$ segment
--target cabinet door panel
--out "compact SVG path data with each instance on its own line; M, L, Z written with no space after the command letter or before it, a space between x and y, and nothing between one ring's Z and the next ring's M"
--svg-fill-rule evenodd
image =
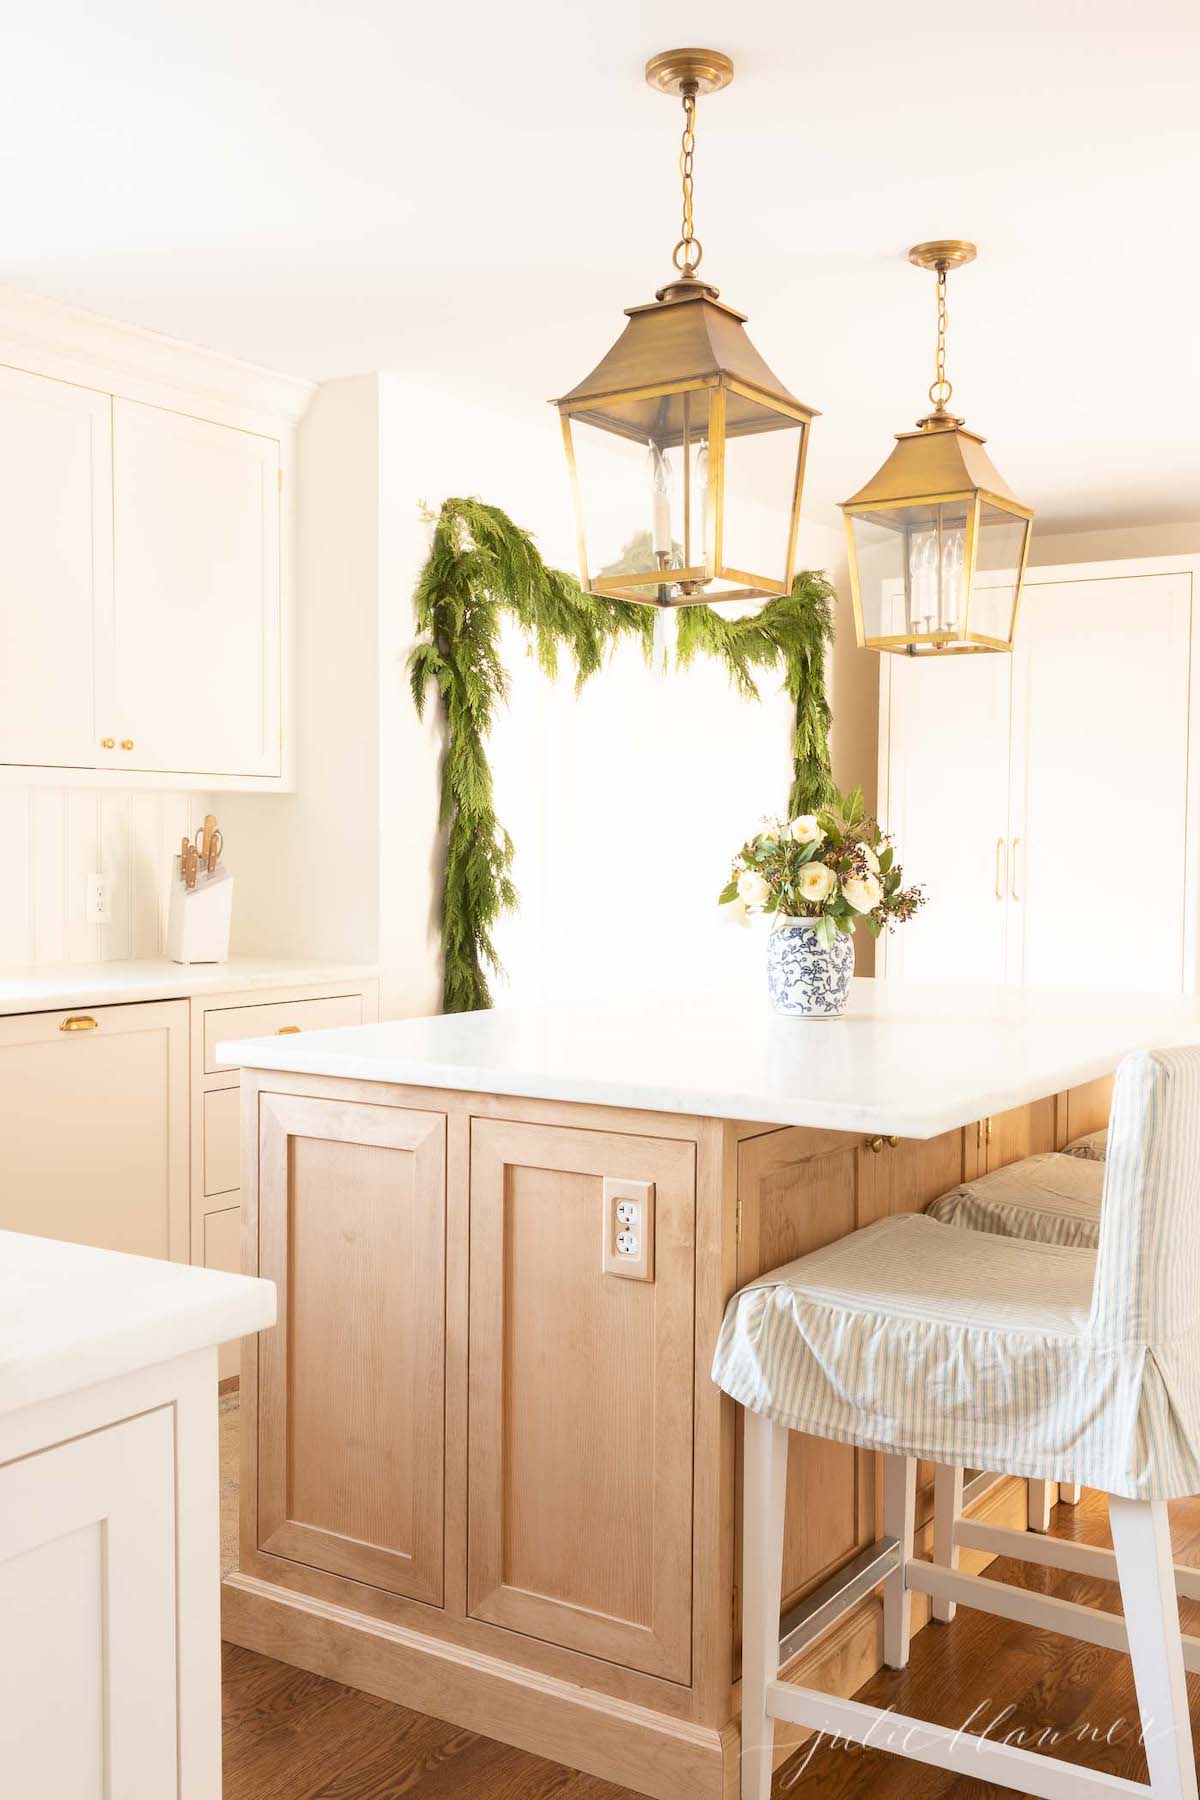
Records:
M274 440L120 398L114 404L115 662L118 690L116 736L133 740L133 750L118 753L119 764L133 769L236 775L280 773L279 445Z
M1188 574L1161 574L1033 585L1024 599L1018 636L1014 747L1014 835L1019 836L1012 888L1015 943L1022 953L1015 974L1027 984L1175 989L1182 987L1186 877L1191 581ZM1153 873L1120 902L1081 903L1081 868L1086 846L1110 841L1117 830L1136 831Z
M885 949L887 975L911 980L964 978L1000 982L1005 979L1006 856L1008 825L1010 658L1004 654L948 658L884 658L890 693L887 806L883 825L895 835L907 879L925 887L927 902L915 919L888 936Z
M171 1408L164 1408L0 1467L0 1739L4 1794L80 1800L161 1800L178 1792L174 1444Z
M279 1285L279 1327L259 1340L259 1545L265 1551L436 1605L442 1604L445 1288L445 1120L443 1115L299 1096L263 1095L260 1112L259 1270Z
M94 666L106 656L112 623L111 419L109 395L10 369L0 369L0 633L0 762L19 764L88 767L113 759L100 749L100 738L117 728L96 713Z
M3 1147L3 1172L0 1178L0 1228L148 1256L188 1261L187 1001L97 1007L86 1014L46 1013L0 1019L0 1143ZM72 1016L95 1019L95 1029L62 1031L61 1026Z
M472 1134L470 1319L468 1607L472 1616L682 1683L690 1679L695 1160L692 1143L476 1119ZM604 1176L655 1183L655 1240L653 1280L627 1279L602 1272Z

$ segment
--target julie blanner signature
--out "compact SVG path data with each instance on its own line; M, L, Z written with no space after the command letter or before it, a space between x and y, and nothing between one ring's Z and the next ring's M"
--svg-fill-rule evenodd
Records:
M995 1710L996 1702L990 1698L980 1703L953 1733L952 1744L980 1745L991 1743L1044 1752L1064 1744L1119 1746L1145 1742L1161 1734L1150 1717L1144 1722L1119 1716L1107 1727L1086 1721L1072 1727L1012 1725L1018 1707L1014 1703ZM816 1732L804 1747L799 1759L780 1774L779 1785L784 1793L798 1787L816 1756L826 1750L854 1751L869 1748L920 1758L921 1743L943 1737L946 1729L896 1714L890 1707L878 1716L861 1740L833 1732Z

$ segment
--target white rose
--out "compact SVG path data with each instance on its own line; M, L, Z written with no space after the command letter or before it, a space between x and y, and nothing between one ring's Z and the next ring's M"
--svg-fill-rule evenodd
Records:
M791 821L789 828L792 839L800 845L818 844L824 841L826 835L813 815L802 815Z
M860 914L870 913L878 906L882 898L882 886L877 876L873 873L862 877L849 877L842 882L842 893L849 905Z
M764 877L753 870L745 870L738 876L737 889L738 898L750 906L763 906L770 897L770 888Z
M820 862L812 862L805 866L800 873L798 884L802 898L811 904L820 905L829 899L834 892L836 881L834 874L826 865Z
M738 925L744 928L749 928L748 908L745 901L736 898L718 905L718 912L724 922Z

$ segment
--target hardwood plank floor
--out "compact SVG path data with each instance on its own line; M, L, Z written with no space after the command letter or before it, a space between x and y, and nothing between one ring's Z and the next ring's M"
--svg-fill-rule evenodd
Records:
M631 1792L241 1649L224 1647L225 1800L503 1800L637 1800ZM951 1627L931 1625L914 1638L910 1667L902 1673L883 1671L861 1691L861 1697L936 1722L985 1730L998 1739L1020 1731L1029 1746L1134 1780L1146 1780L1145 1760L1137 1741L1136 1707L1128 1660L1115 1653L961 1609ZM1012 1791L934 1770L882 1751L824 1745L803 1747L775 1776L773 1800L932 1800L1000 1800ZM988 1573L1042 1591L1119 1610L1119 1596L1108 1584L1006 1561ZM1078 1508L1056 1508L1051 1531L1088 1542L1109 1544L1106 1505L1088 1492ZM1176 1560L1200 1563L1200 1500L1171 1508ZM1200 1742L1200 1677L1188 1677L1194 1734ZM1200 1633L1200 1604L1182 1608L1184 1629Z

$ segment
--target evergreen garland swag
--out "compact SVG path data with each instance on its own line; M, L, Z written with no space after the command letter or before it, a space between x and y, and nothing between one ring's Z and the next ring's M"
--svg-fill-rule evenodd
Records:
M498 654L499 626L505 611L517 621L546 675L555 676L562 651L574 662L579 686L599 670L619 638L639 639L647 662L652 656L654 608L588 595L572 576L546 566L530 538L499 509L474 498L450 498L433 517L433 543L414 595L418 638L408 663L417 714L423 714L429 682L437 687L446 733L439 810L447 841L442 897L443 1007L452 1013L491 1006L486 970L501 972L492 936L496 920L518 903L511 875L513 843L495 814L486 740L498 707L507 701L510 682ZM749 699L760 697L755 675L779 668L796 712L788 816L816 812L834 797L828 741L831 717L825 691L824 660L832 635L833 588L823 573L807 572L797 575L790 594L769 600L753 615L731 619L699 604L678 611L677 663L686 669L701 652L723 660L736 690Z

